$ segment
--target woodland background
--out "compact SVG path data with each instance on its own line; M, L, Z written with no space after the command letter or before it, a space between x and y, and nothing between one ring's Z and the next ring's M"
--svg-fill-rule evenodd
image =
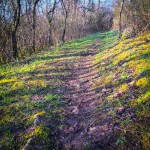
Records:
M1 63L9 62L17 58L24 58L31 55L33 53L44 50L47 50L51 47L59 45L64 42L84 36L93 33L101 31L105 31L113 29L119 30L121 34L123 30L125 34L134 36L140 33L150 29L150 0L84 0L1 0L0 3L0 57Z

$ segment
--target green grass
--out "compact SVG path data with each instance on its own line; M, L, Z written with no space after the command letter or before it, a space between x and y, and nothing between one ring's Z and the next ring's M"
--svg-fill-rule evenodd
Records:
M100 51L106 50L112 47L116 44L117 44L118 35L116 31L111 31L107 32L101 33L100 37L101 39L101 44Z
M99 95L104 100L103 104L99 108L101 112L106 110L104 118L110 116L110 109L114 109L117 114L110 118L115 122L120 122L121 126L120 125L120 129L116 134L116 142L114 142L114 146L117 149L124 149L125 147L128 149L133 149L133 144L136 148L136 145L142 149L149 149L149 142L150 134L149 125L150 127L149 120L149 109L148 111L150 96L150 59L149 55L150 51L150 43L148 42L150 38L150 34L147 33L135 38L125 39L119 41L115 40L117 39L116 33L110 32L104 34L102 41L102 47L99 53L95 58L95 62L98 66L99 76L96 80L97 84L93 89L105 89L108 91L105 95L99 90ZM123 106L126 109L123 115L122 114L119 119L117 116L118 109Z
M100 40L100 47L99 52L95 57L95 62L99 71L99 76L95 80L96 85L92 88L98 91L99 96L102 103L97 111L105 112L102 116L102 120L110 118L113 123L120 122L120 130L116 131L114 136L114 147L117 149L122 149L126 146L129 150L138 143L138 146L143 149L148 149L149 144L148 140L150 136L149 125L148 119L149 119L150 81L149 77L150 73L150 63L149 59L150 47L149 38L150 40L150 34L140 36L136 38L126 39L121 41L117 41L118 36L116 31L111 31L103 33L98 33L72 41L66 43L50 52L42 52L26 59L14 62L0 67L0 145L0 149L5 149L10 150L23 148L29 138L33 136L36 137L35 144L42 141L46 142L43 146L44 149L52 149L58 147L57 136L52 136L52 131L63 125L64 116L63 113L62 106L68 103L62 99L64 93L60 91L66 88L64 81L64 78L71 74L71 69L74 63L78 61L81 56L88 54L88 49L90 49L96 39ZM34 123L34 116L37 115L44 121L32 131L31 128ZM125 107L125 115L120 118L117 117L118 108L123 107ZM102 93L102 89L107 89L106 94ZM87 144L85 148L91 147Z
M75 50L81 48L79 49L87 47L92 44L95 39L96 41L96 39L101 37L101 33L98 33L94 34L84 37L78 39L67 43L64 45L62 45L62 47L68 49L66 48L74 50L75 48Z
M61 124L64 118L61 107L67 103L61 98L63 93L57 92L60 90L66 88L64 83L63 78L67 77L70 73L69 69L71 69L74 62L78 61L79 57L87 54L87 46L91 45L101 34L97 33L83 38L66 43L50 52L42 52L27 58L28 59L20 60L1 66L0 67L0 131L0 149L5 149L9 150L16 149L21 149L26 143L28 139L32 136L36 137L36 143L40 143L40 141L44 141L43 149L52 149L57 147L57 137L51 135L51 131L56 130ZM36 115L40 116L45 123L38 126L32 131L29 129L33 126L35 114ZM49 127L48 122L52 122Z

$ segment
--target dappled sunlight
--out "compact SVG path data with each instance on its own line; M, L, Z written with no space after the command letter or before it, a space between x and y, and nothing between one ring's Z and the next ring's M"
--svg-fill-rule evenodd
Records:
M145 114L142 119L145 119L144 125L142 121L137 123L137 125L132 122L132 119L129 119L128 125L123 123L121 127L124 130L131 130L131 137L133 132L135 132L134 136L141 141L143 147L148 149L148 137L147 139L148 134L143 130L148 130L148 123L146 119L148 116L147 108L147 104L150 99L150 76L149 78L150 72L150 44L149 44L150 34L145 34L135 38L124 39L113 47L108 50L103 51L96 55L95 60L96 63L100 65L98 66L99 72L99 78L97 79L97 83L94 89L99 89L99 95L103 91L103 96L106 102L104 106L99 108L103 110L113 107L117 111L122 107L128 109L135 109L137 114ZM142 133L140 139L138 138L137 133ZM121 136L126 135L123 132ZM141 111L141 104L143 108ZM137 120L139 119L137 116ZM114 65L107 65L112 64Z
M0 118L1 116L0 127L1 125L0 132L3 131L2 137L13 136L17 134L21 135L17 137L17 141L23 144L17 146L23 148L26 142L34 136L36 140L35 142L41 141L45 140L45 144L43 145L46 149L51 146L52 141L50 141L50 129L59 126L64 117L62 111L61 106L67 104L63 100L61 93L68 94L63 92L67 88L65 84L64 79L71 74L72 66L82 56L87 55L88 52L86 47L91 46L94 40L98 38L100 34L98 33L93 35L82 38L76 41L77 42L67 43L51 52L46 52L42 55L40 54L34 55L26 60L11 63L2 67L0 71L1 75L0 83L1 85L0 90L1 103L0 109L1 111ZM7 138L5 138L0 142L5 143L6 141L8 148L16 142ZM39 126L35 126L35 116L37 116L42 120L46 123L39 122ZM49 120L50 118L54 126L47 127ZM57 139L57 135L55 138Z
M0 98L2 99L0 102L1 119L0 123L3 140L1 140L1 143L11 146L16 142L7 138L8 136L12 137L18 134L17 140L20 144L17 148L22 148L26 143L34 137L36 143L40 141L40 143L46 150L53 145L52 138L58 142L58 137L57 133L53 138L52 130L58 128L63 130L63 123L65 116L71 113L71 116L76 115L80 112L83 118L94 116L86 120L91 124L96 125L101 121L106 125L109 121L111 124L120 124L116 126L122 130L118 133L114 133L118 138L115 142L116 144L121 137L126 137L126 133L131 130L129 138L133 136L132 132L140 132L140 140L136 133L134 138L141 141L142 147L147 147L148 134L144 131L148 130L148 124L147 120L148 116L147 104L150 99L150 82L149 78L150 72L150 65L149 56L150 45L148 41L150 34L134 38L127 39L127 37L121 41L117 41L117 32L110 31L110 32L94 34L71 42L67 42L63 45L53 50L53 52L46 52L42 55L38 54L29 58L29 59L12 63L1 68L0 85ZM82 102L80 111L78 109L78 103ZM135 125L133 120L137 120ZM41 141L45 141L44 145Z

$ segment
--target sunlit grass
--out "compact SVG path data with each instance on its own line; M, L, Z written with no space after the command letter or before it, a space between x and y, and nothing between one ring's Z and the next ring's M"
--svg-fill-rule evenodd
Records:
M50 140L51 129L52 130L57 127L64 118L62 111L61 106L67 103L63 101L61 94L54 94L53 92L58 90L64 88L63 81L70 73L69 69L71 69L73 63L77 61L82 56L87 54L87 47L93 44L94 40L100 37L100 33L92 35L75 40L64 44L50 51L41 52L31 56L23 60L17 60L14 62L0 66L0 130L0 149L22 149L25 145L27 141L31 136L36 138L36 143L43 141L44 142L43 149L52 149L56 146L50 143L55 142ZM30 128L32 128L34 123L34 118L35 114L43 119L45 123L42 123L33 130L30 131ZM46 127L49 122L49 118L51 121L51 127ZM53 137L54 140L57 137ZM14 138L16 135L16 139ZM56 143L57 146L57 140Z
M138 114L138 117L136 119L137 123L133 123L132 120L133 119L125 118L130 120L128 125L123 123L121 127L124 131L129 130L129 134L131 137L126 138L126 143L125 141L121 144L117 144L122 148L126 146L123 144L127 144L129 146L130 141L134 141L139 140L143 149L148 149L148 139L150 131L148 125L149 124L147 120L149 117L149 111L147 110L148 106L148 102L150 99L150 45L149 41L150 37L150 33L148 34L144 34L140 36L135 38L125 39L117 42L113 41L112 46L114 42L116 45L108 49L104 47L104 48L100 53L96 55L95 60L96 63L99 64L98 68L100 72L100 76L96 81L97 83L95 89L102 89L106 88L107 91L111 87L112 91L104 95L105 104L102 109L109 107L113 107L115 111L121 106L128 108L136 110L135 114ZM105 41L111 42L107 36L104 36ZM122 132L121 136L126 136L126 134ZM134 133L134 137L133 134L131 134Z
M90 87L95 90L99 90L99 97L103 104L99 107L100 111L111 108L111 110L103 114L102 118L108 115L115 122L120 121L116 116L118 108L123 106L129 110L135 109L136 119L136 123L133 122L130 117L126 116L121 122L121 127L124 131L129 130L129 136L133 136L132 131L134 134L135 139L141 142L142 148L147 149L148 145L149 130L147 121L149 117L148 101L150 100L150 43L148 42L150 38L150 34L145 34L135 38L125 39L121 41L117 41L117 32L113 31L103 33L98 33L69 42L55 49L51 52L40 53L25 60L14 62L1 67L0 70L0 119L0 144L2 149L14 149L18 144L17 149L22 148L30 137L35 136L39 141L42 140L46 141L45 149L51 141L50 137L51 129L57 127L57 121L60 121L64 119L62 112L61 106L65 104L61 97L61 94L54 94L53 91L57 92L57 90L64 88L63 79L69 75L70 75L69 69L71 69L74 62L78 61L80 56L87 55L88 50L95 40L100 39L100 45L99 52L95 57L94 62L98 65L99 75L95 80L95 87ZM41 124L32 131L28 131L33 125L35 115L40 116L43 120L51 119L52 123L52 128L47 128L46 124ZM118 147L122 147L124 143L128 142L126 138L126 133L122 132L119 132L120 136L116 141ZM16 134L19 135L17 144L13 139ZM103 88L106 93L102 93Z

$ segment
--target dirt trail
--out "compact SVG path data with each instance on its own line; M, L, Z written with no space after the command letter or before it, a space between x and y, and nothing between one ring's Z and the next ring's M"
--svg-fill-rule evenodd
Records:
M99 43L99 40L94 43L88 48L88 54L84 56L81 56L78 62L74 63L72 68L71 70L71 74L66 80L66 85L72 90L66 90L67 95L68 96L64 97L70 100L69 106L64 107L65 117L66 115L65 125L61 130L61 135L60 139L63 144L63 149L70 150L75 149L73 150L86 149L105 149L105 145L108 144L108 143L110 136L109 136L113 129L109 119L104 120L103 117L104 114L97 110L101 103L101 101L98 94L95 90L92 90L95 84L95 80L94 79L98 77L98 72L95 65L93 61L95 56L98 51L98 47L97 43Z

